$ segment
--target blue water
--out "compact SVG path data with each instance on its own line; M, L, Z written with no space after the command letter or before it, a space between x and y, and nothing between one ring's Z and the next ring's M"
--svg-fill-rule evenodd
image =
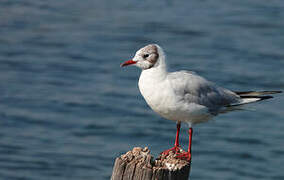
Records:
M284 1L271 0L215 1L204 0L180 1L141 1L135 0L111 1L87 0L83 1L71 0L48 0L44 1L24 0L1 0L0 5L0 180L107 180L111 176L114 158L136 146L148 146L154 155L172 146L175 134L175 123L161 118L148 107L139 92L137 85L140 70L133 67L121 69L118 64L133 57L136 50L150 43L157 43L163 47L167 54L170 70L186 69L195 71L222 86L235 90L284 90ZM278 95L274 99L248 106L244 110L218 116L213 121L194 127L192 168L191 178L197 180L254 180L267 179L280 180L284 179L283 165L284 161L284 95ZM186 125L182 126L181 142L185 148L187 144Z

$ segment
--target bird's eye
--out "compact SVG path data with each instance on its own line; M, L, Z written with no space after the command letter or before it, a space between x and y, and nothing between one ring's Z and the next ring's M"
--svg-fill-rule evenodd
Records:
M143 58L145 58L149 57L149 54L145 54L144 53Z

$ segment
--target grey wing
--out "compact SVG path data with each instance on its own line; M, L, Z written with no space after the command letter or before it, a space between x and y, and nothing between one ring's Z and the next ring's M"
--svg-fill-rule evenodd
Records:
M184 100L189 103L194 103L206 106L213 112L218 110L223 107L232 104L240 102L240 97L233 92L227 89L220 87L198 75L193 72L187 71L180 71L178 72L170 73L169 77L172 86L176 94Z

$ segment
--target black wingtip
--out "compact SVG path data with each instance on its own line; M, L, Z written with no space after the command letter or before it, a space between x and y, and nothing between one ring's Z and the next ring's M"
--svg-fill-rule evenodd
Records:
M273 94L282 93L282 91L278 90L276 91L235 91L236 94L242 96L257 96L266 95Z
M259 96L260 100L263 100L273 98L273 96Z
M282 93L282 91L278 90L280 91L264 91L262 92L267 92L267 94L273 94Z

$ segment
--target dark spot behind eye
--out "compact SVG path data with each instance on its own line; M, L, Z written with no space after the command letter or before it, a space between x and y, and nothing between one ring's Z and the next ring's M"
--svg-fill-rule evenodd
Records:
M149 54L145 54L144 53L143 58L145 58L149 57Z

